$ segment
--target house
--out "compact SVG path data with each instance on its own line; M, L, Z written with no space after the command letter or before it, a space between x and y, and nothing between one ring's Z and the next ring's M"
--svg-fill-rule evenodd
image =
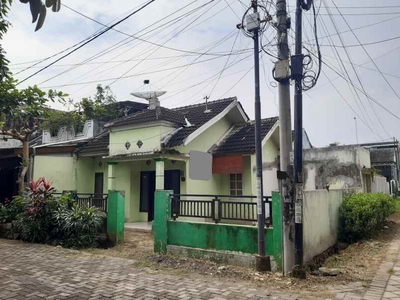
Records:
M104 125L105 130L93 138L71 140L37 146L34 167L34 178L45 177L52 181L57 190L74 190L80 193L107 193L110 188L125 191L126 205L126 222L142 222L151 221L154 217L154 189L170 189L179 194L219 194L236 196L245 195L255 195L256 191L254 129L254 122L250 121L241 104L233 97L194 105L169 109L161 106L157 103L152 103L148 108L115 120ZM264 179L264 194L269 195L278 188L276 173L278 166L279 142L279 119L275 117L262 120L262 132ZM213 154L212 179L208 181L192 180L189 175L191 149Z
M303 127L302 139L303 137L303 150L310 149L314 148L305 129ZM292 134L292 149L294 149L295 132L293 129Z
M304 151L304 177L305 183L304 187L306 191L319 190L351 190L357 192L380 192L389 193L389 186L386 181L386 178L377 173L373 166L372 160L373 154L363 146L351 145L346 146L331 146L323 148L318 148L308 149Z
M371 154L371 163L373 168L378 171L381 175L385 177L387 182L390 183L391 193L397 192L396 185L398 188L400 170L399 157L399 148L398 141L394 141L392 142L384 142L363 144L359 145L369 150Z
M90 120L85 123L82 132L75 133L74 130L68 129L64 127L60 128L56 134L52 135L50 131L46 130L42 131L40 130L32 135L29 143L30 153L30 164L32 166L26 176L26 180L29 181L34 177L34 158L36 153L40 161L40 154L55 155L68 155L72 156L77 146L88 141L103 131L102 125L94 120ZM15 139L4 137L0 135L0 202L3 202L5 198L9 199L18 194L18 175L22 160L21 158L22 152L22 143ZM126 116L137 112L147 108L148 104L131 101L117 102L117 108L120 116ZM48 172L53 175L51 171Z
M17 195L19 190L18 177L19 172L22 161L21 157L22 155L22 143L18 140L5 137L0 135L0 202L4 202L5 199L10 199L14 196ZM41 140L42 136L38 133L31 136L29 146L31 153L34 146L38 144ZM32 178L32 174L28 173L27 175L27 179Z

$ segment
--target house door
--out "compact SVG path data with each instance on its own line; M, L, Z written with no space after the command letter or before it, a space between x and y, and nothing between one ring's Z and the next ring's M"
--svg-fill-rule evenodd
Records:
M180 194L180 170L166 170L164 174L164 189L167 190L172 190L174 194Z
M104 173L95 173L95 181L94 192L97 197L97 195L101 197L104 192Z
M140 206L139 208L140 212L147 212L148 214L148 221L152 221L154 218L154 204L155 182L155 171L143 171L142 173L141 171L140 190Z

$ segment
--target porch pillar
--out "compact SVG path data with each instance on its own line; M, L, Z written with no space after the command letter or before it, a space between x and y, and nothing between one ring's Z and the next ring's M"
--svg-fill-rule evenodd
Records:
M156 190L164 190L164 177L165 163L166 159L160 158L156 159L155 158L156 164Z
M108 190L111 191L116 189L116 167L118 164L118 162L108 162Z

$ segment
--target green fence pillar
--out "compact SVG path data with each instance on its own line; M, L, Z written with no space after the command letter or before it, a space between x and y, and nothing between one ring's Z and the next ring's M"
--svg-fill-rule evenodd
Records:
M154 219L153 227L154 241L154 252L166 254L167 252L168 228L168 221L171 216L171 204L170 195L174 191L156 190L155 193Z
M283 257L283 234L282 203L281 196L279 192L272 192L272 206L273 228L273 255L276 262L279 268L283 267L282 261Z
M122 191L117 191L113 190L108 192L108 199L107 222L107 235L109 240L115 245L124 242L124 232L125 210L125 193Z

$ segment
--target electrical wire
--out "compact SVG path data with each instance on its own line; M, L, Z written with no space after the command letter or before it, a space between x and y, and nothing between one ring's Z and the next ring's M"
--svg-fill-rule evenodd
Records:
M55 75L40 83L41 84L45 83L48 81L60 76L81 66L93 60L101 57L109 53L114 51L119 48L130 43L139 37L132 35L128 35L130 36L114 44L106 49L99 52L86 59L75 66L61 72ZM208 2L184 14L162 24L157 27L150 30L140 36L141 38L147 34L172 23L173 24L178 22L182 20L200 9L213 2L214 0ZM177 13L180 10L177 10L170 14L166 17L159 20L151 25L150 27L155 25L159 23L163 20ZM181 8L183 9L187 7L196 1L196 0L188 4ZM143 29L136 33L137 34L144 31ZM108 28L107 26L103 24L104 28ZM113 58L119 57L120 54ZM166 29L165 27L161 32Z
M339 66L346 75L348 79L347 83L350 91L351 92L356 104L365 120L369 118L371 125L373 122L366 109L360 96L355 88L354 84L352 85L351 86L350 82L352 83L350 75L346 68L336 47L333 46L333 41L332 37L329 37L328 37L328 41L332 48L335 55L340 63ZM326 25L324 20L321 18L320 20L322 27L325 31L327 35L329 36L329 33ZM383 138L378 134L380 133L376 133L381 137L379 138ZM315 56L312 52L311 55ZM365 115L364 113L365 110Z
M386 77L378 66L375 61L371 56L364 46L362 44L360 40L356 34L355 34L345 17L342 14L342 17L346 24L352 32L354 36L359 43L362 47L364 51L367 55L370 60L374 65L377 70L383 78L393 92L400 101L400 96L389 81L388 81ZM339 13L341 13L340 9L336 6L335 2L332 0L332 2L335 6L337 9Z
M364 94L366 95L366 91L364 86L358 73L352 62L352 58L351 58L350 54L346 48L344 48L344 50L348 59L351 63L351 66L362 89ZM390 135L384 126L376 111L373 106L369 97L367 97L368 101L373 112L375 116L382 128L385 133L390 137ZM338 28L333 18L331 16L331 20L334 27L337 32ZM339 33L338 37L339 36L340 41L343 46L345 45L341 35ZM326 7L326 0L323 0ZM327 10L330 14L330 10L328 7Z
M232 56L228 56L226 61L221 72L220 73L217 80L210 93L209 92L209 97L211 97L215 89L219 82L222 75L226 69L227 65L228 64L231 57ZM236 44L236 42L238 38L240 31L237 31L237 34L235 38L234 42L232 46L231 51L232 52Z
M145 61L145 59L149 57L161 48L162 47L157 47L156 49L143 58L141 62L138 63L132 67L127 71L123 73L120 77L115 80L111 82L109 86L113 85L114 84L120 80L123 79L124 76L128 74L136 67L140 64ZM173 36L166 40L163 44L165 44L183 32L183 29L173 35ZM192 25L193 24L205 14L202 14L190 22L188 26ZM214 45L213 47L204 53L205 54L200 54L199 56L195 61L207 53L212 49L216 47ZM210 11L215 6L211 6L206 12ZM222 41L224 41L226 37L225 36L222 40L217 43L217 45Z
M88 40L83 43L78 47L72 50L55 61L37 71L31 75L27 77L21 81L20 81L15 85L18 85L24 82L45 70L46 69L50 66L53 65L58 62L67 57L75 52L88 44L104 34L116 26L122 23L134 15L142 10L155 1L156 0L150 0L150 1L133 12L126 17L115 23L106 29L100 32Z

